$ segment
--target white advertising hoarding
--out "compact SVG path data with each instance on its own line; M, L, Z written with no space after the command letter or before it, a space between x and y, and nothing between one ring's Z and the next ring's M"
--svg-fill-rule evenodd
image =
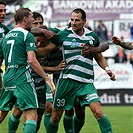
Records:
M116 81L111 81L110 78L105 71L106 70L104 70L98 66L94 66L94 70L95 76L94 84L97 89L133 89L133 68L131 64L125 63L127 64L116 63L114 64L110 64L110 68L114 73L116 77Z

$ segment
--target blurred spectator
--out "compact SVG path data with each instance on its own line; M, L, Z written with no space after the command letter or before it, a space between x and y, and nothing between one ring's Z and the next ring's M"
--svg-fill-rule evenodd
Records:
M15 21L14 23L14 18L12 16L10 19L6 19L5 18L4 23L9 29L10 31L13 27L14 29Z
M121 35L120 39L123 43L124 40L124 37L122 36Z
M133 25L130 29L131 37L132 42L133 40Z
M125 53L123 48L120 46L118 46L118 52L115 56L114 59L116 64L117 63L126 63L127 61L127 57L126 53Z
M127 60L127 62L132 64L133 66L133 50L126 50ZM131 40L133 40L133 25L131 28ZM120 38L122 42L124 42L124 38L120 37L122 38Z
M60 23L57 23L56 28L61 28L61 27Z
M133 50L128 50L126 51L127 57L127 61L133 65Z
M95 32L102 40L107 41L108 41L108 35L107 34L108 32L106 27L100 19L98 22L98 26L95 30Z
M89 24L87 20L84 26L85 27L90 30L92 31L91 26L90 28Z

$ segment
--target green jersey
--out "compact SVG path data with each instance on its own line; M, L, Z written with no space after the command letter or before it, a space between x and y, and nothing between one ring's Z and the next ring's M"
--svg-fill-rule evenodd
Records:
M5 72L3 78L3 83L4 87L11 87L29 82L33 82L33 80L31 77L31 72L29 62L28 64L27 53L29 51L36 51L36 47L34 37L31 33L26 30L25 30L22 28L14 28L14 29L7 33L5 37L2 39L0 47L0 57L4 58L5 62Z
M0 41L9 31L9 30L6 26L1 23L0 24Z
M74 80L86 83L93 83L94 79L93 62L93 57L94 56L90 55L87 57L82 56L81 54L81 50L84 49L85 46L90 45L94 46L95 47L99 46L99 39L97 35L93 32L85 28L84 29L84 34L81 36L78 35L74 33L75 32L71 29L73 28L69 28L59 32L59 36L57 36L57 39L55 43L58 47L58 45L62 45L63 53L63 57L66 62L66 66L62 71L60 75L60 78L67 78L74 79Z
M0 24L0 41L9 31L9 30L6 26L1 23ZM1 68L0 69L0 73L2 73L3 72ZM2 64L0 62L0 68Z

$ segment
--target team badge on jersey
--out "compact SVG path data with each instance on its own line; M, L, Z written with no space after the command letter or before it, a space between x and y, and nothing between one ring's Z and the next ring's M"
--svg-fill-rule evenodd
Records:
M89 42L90 45L93 45L93 41L91 39Z
M32 47L36 47L35 43L30 43L31 48Z

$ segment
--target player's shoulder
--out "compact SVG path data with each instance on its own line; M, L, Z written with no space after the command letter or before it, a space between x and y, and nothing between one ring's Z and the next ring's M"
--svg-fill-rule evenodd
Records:
M0 26L7 30L8 29L9 31L9 28L5 25L1 23Z
M66 28L57 33L60 35L64 35L62 34L67 35L68 35L72 33L73 33L72 30L72 28Z
M61 31L60 29L55 27L56 28L49 27L49 31L50 30L56 33L57 33Z
M25 41L27 38L34 38L33 34L26 30L20 27L16 28L15 28L11 30L10 30L6 36L10 36L10 34L17 34L17 37L21 38L22 40L22 37Z
M9 33L12 32L17 32L24 35L25 36L29 35L27 36L33 36L33 34L27 30L24 29L20 27L19 28L15 28L10 31Z

